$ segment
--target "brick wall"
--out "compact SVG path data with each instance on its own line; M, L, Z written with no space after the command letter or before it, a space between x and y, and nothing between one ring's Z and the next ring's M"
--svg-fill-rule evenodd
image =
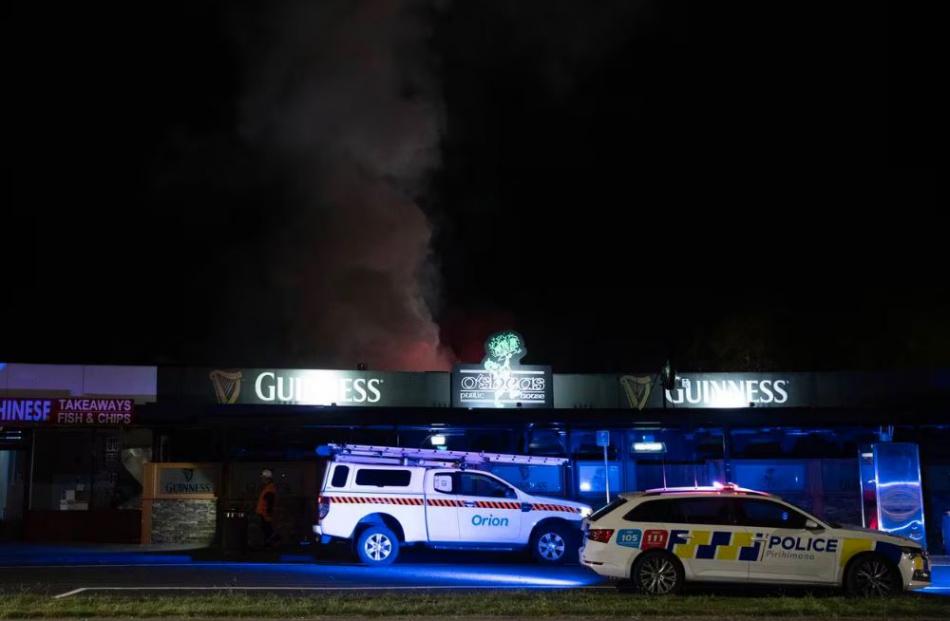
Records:
M151 543L197 544L210 545L215 541L217 514L217 500L172 500L154 500L152 504L151 529Z

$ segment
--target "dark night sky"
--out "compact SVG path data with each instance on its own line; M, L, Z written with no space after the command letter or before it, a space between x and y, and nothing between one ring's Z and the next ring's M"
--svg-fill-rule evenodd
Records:
M427 216L432 252L417 280L444 343L463 359L477 357L488 330L512 326L526 336L530 362L578 372L656 369L668 355L682 369L711 370L950 366L946 224L937 221L937 176L934 18L874 2L845 7L824 4L534 1L500 2L393 3L397 10L353 17L345 4L301 18L270 3L169 1L4 9L4 38L9 62L4 173L4 320L0 327L0 361L316 366L391 366L379 352L361 354L363 324L382 337L404 330L390 315L402 281L388 279L386 264L404 256L386 231L417 231L384 207L352 208L362 200L360 183L341 183L334 145L371 126L357 141L359 170L381 150L436 126L428 168L384 176L380 188L398 185ZM378 85L335 55L385 50L392 39L399 86L374 99ZM431 117L405 119L402 100L435 104ZM313 125L307 144L290 146L272 137ZM348 92L335 111L326 112L324 87ZM383 267L365 271L363 260L383 245ZM361 269L343 270L357 256Z

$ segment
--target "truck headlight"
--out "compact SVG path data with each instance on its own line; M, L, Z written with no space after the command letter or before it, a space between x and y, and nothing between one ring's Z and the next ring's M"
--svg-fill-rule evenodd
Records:
M586 518L590 516L592 512L591 508L587 507L585 507L580 510L580 517L582 518Z

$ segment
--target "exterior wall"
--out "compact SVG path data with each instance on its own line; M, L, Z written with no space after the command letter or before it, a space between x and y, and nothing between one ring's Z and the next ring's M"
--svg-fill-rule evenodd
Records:
M192 544L211 545L215 540L217 517L217 500L197 500L157 499L152 501L151 520L151 542L158 544Z
M47 397L121 397L132 398L138 403L151 403L157 400L157 367L140 366L73 365L0 363L0 396Z

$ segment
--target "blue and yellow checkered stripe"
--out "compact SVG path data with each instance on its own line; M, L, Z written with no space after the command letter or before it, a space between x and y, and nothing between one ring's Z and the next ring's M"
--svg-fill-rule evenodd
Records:
M679 530L673 529L671 533L667 549L679 558L686 559L697 559L743 561L755 561L759 560L761 541L753 541L753 535L749 532L715 531L701 530Z

